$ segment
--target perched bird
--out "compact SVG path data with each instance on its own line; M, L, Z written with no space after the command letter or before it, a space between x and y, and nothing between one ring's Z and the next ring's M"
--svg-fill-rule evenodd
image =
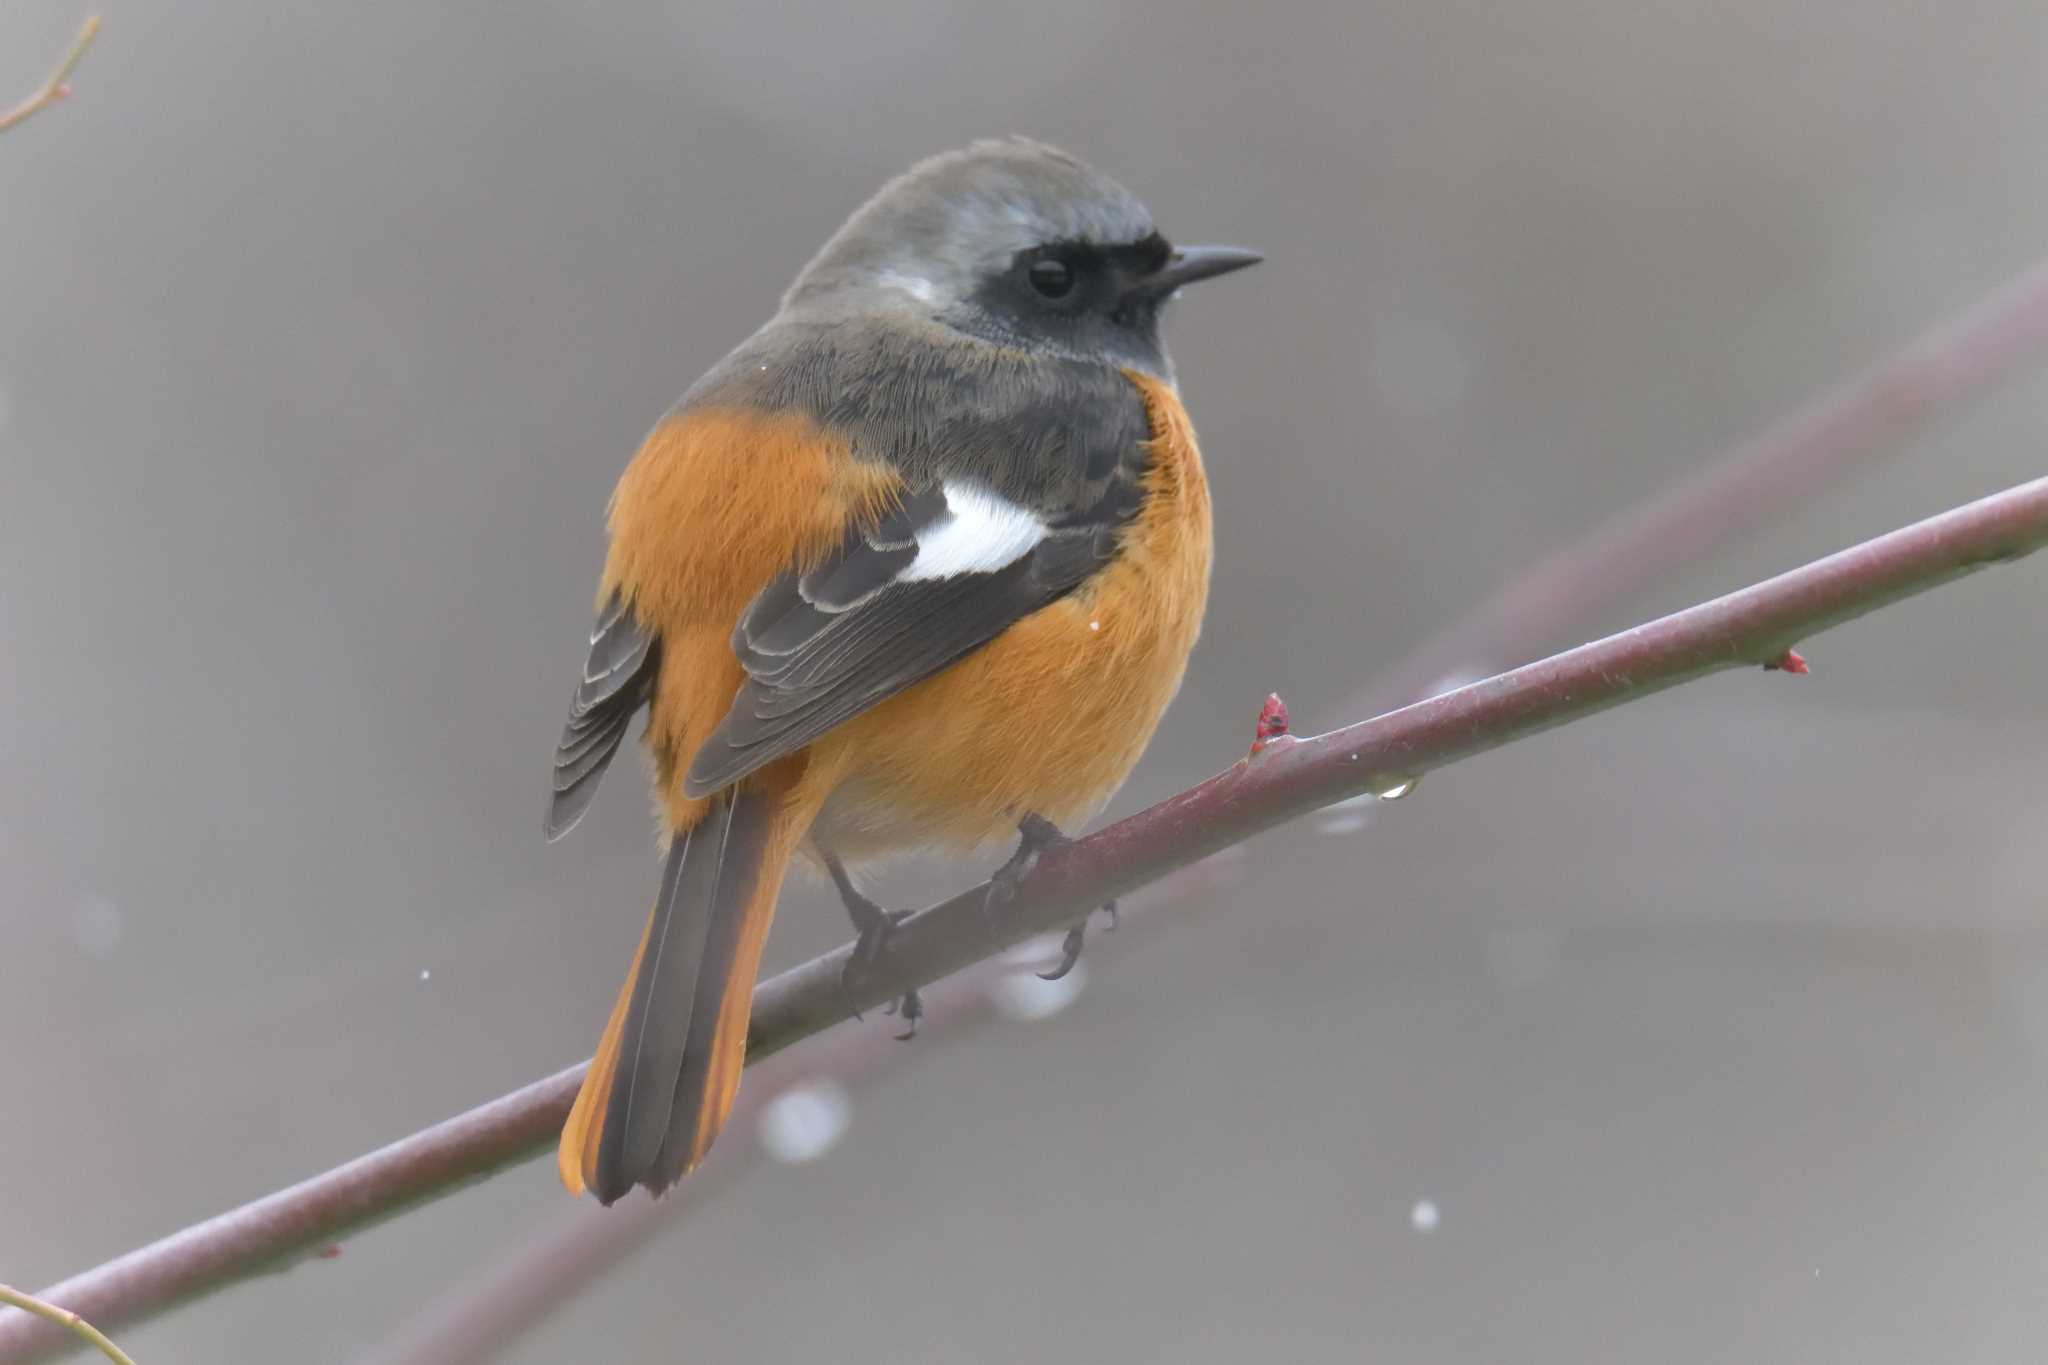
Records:
M589 656L555 757L547 833L557 838L577 821L641 707L669 852L649 923L558 1145L561 1179L609 1204L638 1184L658 1194L694 1167L711 1147L737 1092L759 959L788 864L801 856L833 879L859 934L854 968L872 961L897 919L858 891L848 867L902 849L969 850L1019 833L1011 878L1105 803L1134 766L1180 682L1204 612L1211 561L1210 494L1159 331L1160 310L1181 286L1256 263L1250 250L1172 246L1131 193L1070 155L1028 139L984 141L916 164L856 211L793 282L773 319L696 383L645 440L617 486Z

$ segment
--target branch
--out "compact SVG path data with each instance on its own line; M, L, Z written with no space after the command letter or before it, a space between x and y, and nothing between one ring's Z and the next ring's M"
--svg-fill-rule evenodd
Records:
M764 982L755 991L748 1056L750 1065L849 1017L952 973L1004 947L1069 924L1087 909L1318 807L1364 793L1403 793L1427 771L1723 669L1779 662L1799 639L1988 565L2016 559L2048 543L2048 477L1915 524L1730 595L1324 736L1269 738L1262 751L1196 787L1045 856L993 920L985 913L986 883L910 917L852 991L841 989L851 944ZM264 1270L280 1268L347 1235L548 1149L565 1119L583 1069L580 1064L307 1181L173 1235L57 1286L44 1295L110 1324L129 1322ZM0 1317L0 1363L31 1359L52 1342L45 1324L19 1315Z
M40 90L13 109L0 114L0 132L5 132L68 96L70 92L69 80L100 30L101 22L97 15L86 20L68 52L55 71Z
M1434 635L1379 677L1355 700L1362 707L1394 707L1444 689L1446 680L1482 676L1586 632L1581 623L1597 619L1647 582L1664 582L1773 517L1942 408L1989 387L2048 344L2048 260L2043 260L1867 370L1843 380L1700 470L1535 563L1476 609Z

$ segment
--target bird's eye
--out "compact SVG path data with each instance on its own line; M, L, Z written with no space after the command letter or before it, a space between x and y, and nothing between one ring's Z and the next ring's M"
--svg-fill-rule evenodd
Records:
M1049 299L1058 299L1070 293L1074 285L1074 273L1070 266L1061 260L1048 257L1033 262L1028 269L1027 276L1032 287L1040 295Z

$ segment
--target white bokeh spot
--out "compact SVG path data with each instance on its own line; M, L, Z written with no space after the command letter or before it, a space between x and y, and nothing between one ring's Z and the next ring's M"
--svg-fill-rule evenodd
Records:
M817 1160L837 1144L850 1123L851 1101L845 1086L826 1078L798 1084L771 1099L761 1112L757 1131L763 1148L773 1159L786 1164L801 1165Z

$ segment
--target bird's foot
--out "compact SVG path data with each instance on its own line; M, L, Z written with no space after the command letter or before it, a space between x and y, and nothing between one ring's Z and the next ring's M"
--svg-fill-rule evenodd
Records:
M1017 888L1032 872L1045 851L1071 844L1075 841L1050 821L1036 814L1027 814L1019 820L1019 843L1012 855L992 876L983 903L984 918L992 938L997 930L993 916L995 908L1013 899ZM1079 960L1085 941L1087 917L1069 929L1062 943L1062 960L1052 971L1038 974L1045 980L1057 980L1068 974ZM1110 915L1110 927L1114 929L1117 922L1117 903L1113 900L1102 907Z
M994 915L995 910L1013 899L1017 888L1031 873L1045 850L1064 846L1074 841L1050 821L1036 814L1026 814L1018 822L1019 842L1012 854L991 876L982 903L984 923L991 938L996 937L997 927Z
M862 1016L853 1005L854 987L870 972L895 928L913 912L885 910L866 896L842 890L849 917L853 920L857 934L853 950L841 974L841 989L847 1000L849 1010L858 1021ZM907 1032L896 1036L906 1040L914 1036L924 1012L921 997L913 988L888 1006L887 1012L900 1015L907 1025Z

